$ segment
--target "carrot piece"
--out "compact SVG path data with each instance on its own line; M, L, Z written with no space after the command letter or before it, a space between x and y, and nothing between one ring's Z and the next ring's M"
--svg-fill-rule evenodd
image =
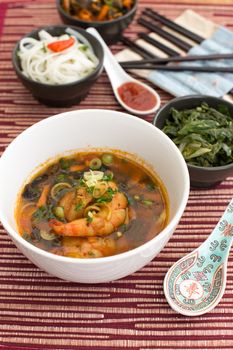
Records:
M133 1L131 0L123 0L123 6L127 8L128 9L130 9L132 7Z
M28 232L26 233L30 234L32 230L32 221L31 219L33 214L36 210L36 206L29 206L25 208L21 214L21 218L20 216L19 219L20 225L22 229L22 234L21 232L22 236L24 232Z
M63 7L65 11L69 13L70 9L70 0L63 0Z
M79 11L77 15L78 18L85 21L90 21L92 20L92 16L91 12L86 9L83 9Z
M109 10L109 6L107 5L103 5L97 17L98 22L99 21L101 21L105 20Z
M128 216L129 220L135 220L137 216L136 213L135 209L130 206L128 210Z
M71 38L64 40L60 40L53 42L49 43L47 46L51 51L55 52L59 52L64 50L68 48L74 44L75 40L73 37L69 37Z
M48 184L43 187L45 188L43 188L40 196L37 203L37 207L40 207L46 205L47 198L49 193L50 187L50 185Z
M87 166L83 164L78 164L70 166L70 169L68 170L73 171L81 171Z

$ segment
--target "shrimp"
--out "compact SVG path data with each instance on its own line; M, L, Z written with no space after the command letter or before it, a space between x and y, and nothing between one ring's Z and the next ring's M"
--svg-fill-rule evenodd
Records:
M126 210L128 203L126 196L121 192L117 192L110 203L104 205L102 209L98 212L89 220L86 218L82 218L66 223L61 222L55 219L50 220L50 226L56 234L67 236L87 237L100 236L106 236L110 234L116 230L119 226L123 224L126 218Z
M116 241L111 237L87 237L83 238L79 237L65 237L65 235L62 239L62 247L54 248L52 252L56 254L70 257L79 258L96 258L113 255L116 253Z
M93 258L112 255L115 254L116 250L116 243L114 239L109 237L104 237L106 238L100 237L91 237L83 239L80 245L80 252L82 257L88 257Z
M93 196L89 193L86 187L79 187L78 189L71 191L67 192L60 200L58 205L64 208L64 214L66 219L70 222L74 220L82 218L84 214L84 211L87 205L93 200ZM112 190L116 190L117 189L117 185L113 182L108 182L108 187L112 189Z
M81 187L77 189L78 190L68 192L61 198L58 205L64 208L64 212L65 218L69 221L71 221L82 217L84 212L84 208L91 202L92 198L92 196L88 193L86 188L85 187Z

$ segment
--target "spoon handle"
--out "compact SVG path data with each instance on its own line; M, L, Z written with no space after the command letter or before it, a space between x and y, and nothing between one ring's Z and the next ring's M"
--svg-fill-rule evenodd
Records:
M216 306L220 300L225 290L226 281L227 261L230 249L233 239L233 199L232 199L218 223L210 235L202 245L192 252L174 264L167 273L164 280L164 291L167 299L172 308L182 314L189 316L196 316L208 312Z
M213 259L213 254L220 254L221 260L225 259L226 260L228 256L231 246L233 239L233 199L232 199L226 209L224 213L216 226L205 242L199 247L199 252L205 255L209 254L212 258L215 262L216 258ZM216 260L220 260L219 258Z
M119 64L115 58L105 42L102 38L101 36L95 28L91 27L90 27L86 29L86 31L93 35L101 44L103 48L104 52L104 67L108 75L111 82L113 88L115 87L119 87L122 83L127 82L129 79L122 67ZM124 82L124 78L125 76L125 80Z

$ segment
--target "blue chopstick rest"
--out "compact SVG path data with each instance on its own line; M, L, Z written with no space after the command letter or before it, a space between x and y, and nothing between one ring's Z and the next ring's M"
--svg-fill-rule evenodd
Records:
M176 72L150 71L147 78L149 80L156 85L175 96L181 96L193 94L198 94L211 95L217 97L221 97L227 94L231 90L233 89L233 74L229 73L211 73L189 72ZM233 53L233 32L224 27L220 27L213 35L210 39L206 39L199 45L194 46L189 50L188 54L193 55L220 53ZM227 60L211 61L195 61L195 65L204 66L233 66L233 62L232 58ZM183 62L179 65L194 65L193 62Z

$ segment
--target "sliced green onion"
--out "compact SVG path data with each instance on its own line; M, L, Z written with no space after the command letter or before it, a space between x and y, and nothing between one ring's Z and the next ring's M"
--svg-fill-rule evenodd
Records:
M102 159L103 164L108 166L108 165L112 164L113 160L113 156L111 154L105 153L107 154L103 154L101 159Z
M61 218L61 219L65 217L64 212L64 208L60 206L54 207L54 211L53 209L55 215L57 216L55 217Z
M142 203L148 206L152 205L153 203L153 201L149 200L143 200Z
M42 239L50 241L51 240L53 240L58 237L53 233L48 232L45 230L40 230L40 235Z
M105 171L103 179L105 181L111 181L113 179L114 175L112 171L108 170L106 171Z
M90 170L89 172L85 172L84 175L84 180L86 181L86 185L89 187L95 186L96 185L98 181L102 180L102 179L104 175L105 174L101 171L94 170L96 171L94 171Z
M93 215L91 211L89 211L86 218L87 222L90 223L93 221Z
M100 207L96 205L91 205L87 207L84 212L84 216L88 216L87 217L89 216L93 218L93 213L96 213L100 211Z
M118 238L122 237L123 233L121 231L117 231L116 233L117 237Z
M106 182L102 181L103 182L98 182L94 187L93 192L92 194L94 198L98 198L102 196L107 190L108 186Z
M64 182L60 182L60 183L55 184L52 188L50 192L52 198L55 199L56 199L56 196L58 193L59 192L65 188L71 188L72 186L68 183Z
M90 165L90 169L95 170L97 170L101 168L102 164L102 163L101 159L97 158L93 158L90 162L89 167Z

